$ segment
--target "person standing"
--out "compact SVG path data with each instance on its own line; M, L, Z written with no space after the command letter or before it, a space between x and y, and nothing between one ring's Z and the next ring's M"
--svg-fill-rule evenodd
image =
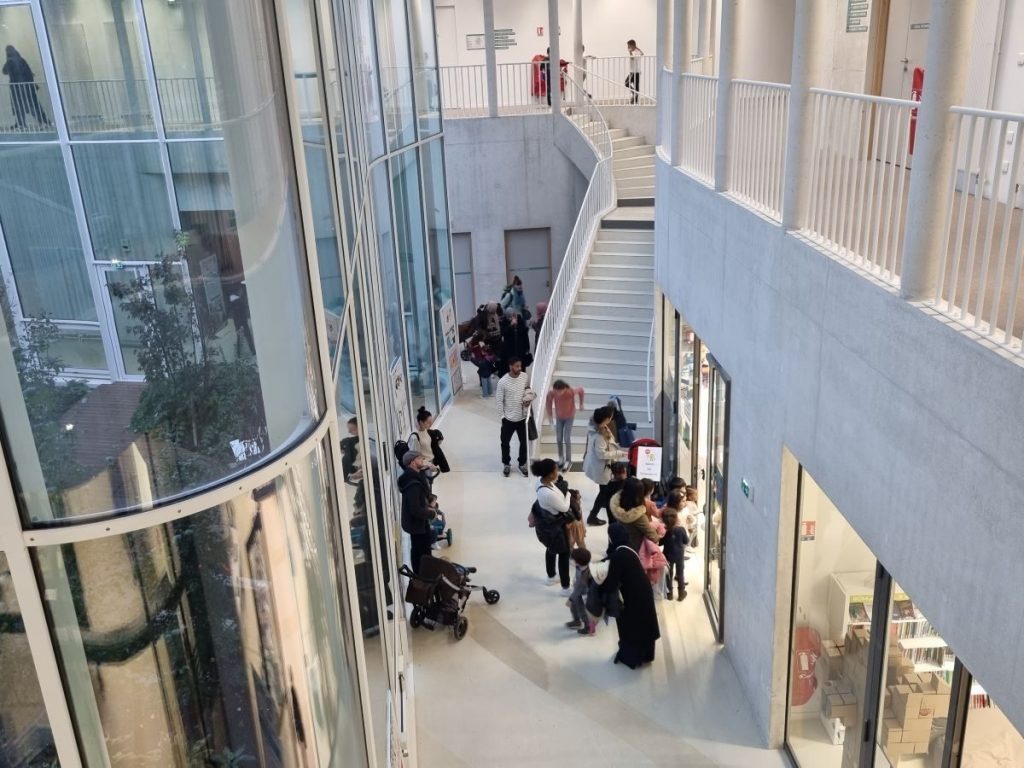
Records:
M416 451L408 451L402 456L403 474L397 479L402 498L401 513L402 529L411 536L410 565L414 573L419 573L421 558L430 553L434 538L430 523L437 513L436 497L432 495L430 482L424 471L426 463L422 454Z
M685 528L679 518L678 512L673 507L667 507L664 513L663 520L665 527L665 532L661 542L664 555L668 563L667 567L665 585L667 599L671 600L673 595L673 579L677 584L677 601L682 601L687 595L685 587L687 583L684 578L684 564L685 550L689 543L689 537Z
M527 308L521 277L514 275L511 284L507 286L503 292L500 302L501 309L506 311L506 317L509 309L513 310L515 314L522 316L524 320L530 320L530 314Z
M434 418L432 413L423 406L420 406L417 413L417 430L411 434L407 443L410 450L418 452L424 456L426 463L434 465L442 473L448 472L450 468L445 455L441 447L444 437L440 430L432 429Z
M568 471L572 463L572 449L571 442L572 430L577 409L577 400L579 409L583 409L585 392L582 387L572 387L562 379L557 379L552 386L552 390L547 394L546 411L549 422L555 425L555 434L559 457L558 466L563 471Z
M536 535L545 548L545 564L548 577L553 584L556 579L556 561L557 565L557 579L568 596L570 585L569 563L570 543L566 526L579 515L579 500L563 481L559 483L558 467L552 459L542 459L534 462L531 467L532 472L538 479L536 490L536 504L534 508Z
M660 543L661 538L652 521L648 518L644 495L644 489L642 481L636 478L627 478L622 489L612 497L610 503L611 510L616 520L624 526L627 536L628 544L638 552L645 538L656 544Z
M497 384L495 397L501 420L500 445L504 476L509 477L511 460L510 443L513 433L517 436L519 442L518 457L518 467L521 474L527 477L527 418L530 404L535 396L528 383L520 358L513 356L508 361L508 373L501 378Z
M625 530L616 527L609 530L610 543L614 548L609 559L608 573L601 588L607 596L618 593L621 597L621 609L616 619L618 635L618 651L613 660L615 664L622 663L632 669L653 661L655 656L655 643L660 637L660 633L652 586L643 568L639 555L625 540Z
M629 74L626 80L626 86L631 90L631 104L636 105L639 99L640 71L640 63L644 54L642 50L638 48L635 40L631 39L627 41L627 50L629 57Z
M49 121L38 100L37 94L38 88L34 81L34 74L30 66L13 45L7 45L5 49L6 59L1 72L8 76L11 85L10 96L12 110L15 115L17 128L25 129L25 112L31 113L40 125L49 125Z
M356 417L351 417L347 423L348 436L340 441L342 456L342 468L345 482L354 484L362 478L362 472L356 474L359 467L359 436L358 421Z
M609 484L612 478L611 464L624 456L616 443L610 427L614 414L611 408L605 406L596 409L588 426L587 445L583 460L583 470L587 477L599 485L599 491L586 521L588 525L600 526L607 522L597 517L600 509L607 508L610 499Z

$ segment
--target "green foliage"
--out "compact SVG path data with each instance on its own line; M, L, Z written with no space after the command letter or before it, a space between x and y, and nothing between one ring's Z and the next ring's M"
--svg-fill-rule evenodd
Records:
M142 342L136 356L148 383L130 423L133 430L157 439L150 447L158 456L162 479L179 489L223 477L235 460L229 441L234 439L255 440L260 454L267 448L259 376L253 358L226 361L221 351L210 344L200 329L193 295L186 284L180 261L167 255L143 277L111 286L111 291L133 323L127 329ZM179 256L187 243L179 239Z
M64 380L65 367L61 359L51 354L50 350L60 333L56 324L49 318L23 320L20 335L15 324L6 287L0 283L0 309L12 347L12 353L45 483L54 515L60 517L64 509L63 492L82 481L84 472L73 458L75 437L74 432L65 428L65 413L85 395L88 389L84 382L76 380Z

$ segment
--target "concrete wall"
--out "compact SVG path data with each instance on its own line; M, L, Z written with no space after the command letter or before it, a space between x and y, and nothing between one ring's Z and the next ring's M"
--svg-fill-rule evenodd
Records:
M785 696L785 659L792 557L778 541L793 538L791 531L779 531L784 448L792 452L1015 724L1024 730L1024 559L1019 554L1024 535L1024 440L1024 375L1019 360L1008 360L846 265L658 161L656 276L662 290L689 321L733 379L725 603L726 647L765 736L779 736ZM744 476L755 489L751 502L739 488Z
M551 227L552 273L556 275L587 187L587 178L594 163L593 154L574 127L561 120L556 124L551 114L511 117L449 120L445 122L445 142L451 227L452 233L470 233L472 238L474 291L476 303L497 299L506 284L504 230Z
M583 40L587 55L601 57L626 56L626 39L635 38L640 48L650 55L655 53L656 0L639 0L628 4L618 0L586 0L583 9ZM548 0L496 0L494 6L495 28L512 28L517 33L517 46L495 52L498 64L530 61L534 55L544 53L549 44ZM455 37L445 23L438 23L438 45L441 63L449 65L485 64L484 50L466 50L466 35L484 33L482 0L437 0L435 4L439 15L453 14L455 19ZM571 60L574 42L573 31L572 0L559 0L561 58ZM537 36L536 29L543 26L543 36Z
M790 83L795 5L795 0L776 0L770 3L739 3L736 25L736 47L735 78L784 83Z

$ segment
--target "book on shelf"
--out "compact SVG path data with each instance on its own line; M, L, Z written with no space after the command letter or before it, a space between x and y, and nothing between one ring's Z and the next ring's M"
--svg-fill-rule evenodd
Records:
M849 605L849 615L852 622L864 623L865 622L870 622L870 614L864 603L860 602L851 602Z
M908 600L897 600L893 602L892 613L892 619L912 619L916 618L916 613L912 602Z

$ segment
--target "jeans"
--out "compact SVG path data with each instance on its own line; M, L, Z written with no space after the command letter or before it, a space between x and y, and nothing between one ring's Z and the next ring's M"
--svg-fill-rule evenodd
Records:
M519 466L525 466L527 458L527 420L511 421L503 418L501 423L500 444L502 465L510 465L510 441L513 434L517 436L519 441L518 462Z
M546 550L545 555L545 562L547 574L549 578L553 578L556 574L556 557L557 559L557 568L562 588L567 590L570 586L569 561L569 553L554 553Z
M570 596L570 608L572 619L582 623L586 626L589 622L589 618L585 606L585 593L574 598Z
M631 72L627 78L627 86L631 91L631 104L637 104L638 102L640 78L640 72Z
M677 562L669 561L666 571L665 587L667 591L667 596L672 597L672 583L675 579L680 594L685 593L684 570L684 562L682 556Z
M598 513L602 508L609 509L612 493L610 493L609 484L599 485L599 491L588 517L588 520L598 519Z
M571 439L574 417L566 419L555 418L555 435L558 448L559 462L571 462L572 458Z
M480 375L479 378L480 382L481 394L483 398L490 397L493 393L493 382L491 376L486 376Z

